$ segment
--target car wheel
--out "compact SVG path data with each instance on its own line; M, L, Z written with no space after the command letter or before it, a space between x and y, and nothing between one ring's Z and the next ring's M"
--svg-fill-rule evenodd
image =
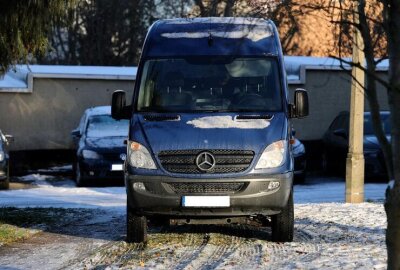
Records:
M6 178L5 180L0 182L0 190L4 190L9 189L9 165L7 168L7 173Z
M322 155L322 169L324 174L326 175L330 175L332 172L331 168L331 164L330 164L328 159L328 155L325 150Z
M271 219L272 241L277 242L290 242L293 240L294 230L294 208L293 195L293 191L291 191L287 204L282 210L280 214L275 215L271 217Z
M75 166L75 178L76 186L79 187L84 187L87 183L86 184L86 179L83 177L82 172L80 168L79 162L77 162Z
M129 243L142 243L147 241L147 218L144 216L139 216L135 214L128 204L127 207L127 235L126 242Z

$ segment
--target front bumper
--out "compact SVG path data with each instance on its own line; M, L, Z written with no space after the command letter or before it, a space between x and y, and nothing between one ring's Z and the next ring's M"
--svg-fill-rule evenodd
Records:
M129 206L136 214L149 216L154 215L164 215L172 217L225 217L259 215L257 214L268 215L277 214L287 203L289 195L292 189L293 179L293 173L289 172L283 174L250 176L238 178L193 179L167 177L161 176L153 176L133 175L125 174L125 183L127 191L128 201ZM230 207L186 207L182 205L182 196L229 196ZM243 183L242 187L238 190L232 191L221 191L219 184L224 187L226 183ZM279 187L268 191L268 186L271 181L279 182ZM206 184L216 187L216 190L210 190L206 192L198 187L210 186ZM195 184L196 188L191 189L187 187ZM186 189L179 189L180 185L184 185ZM134 186L135 183L143 183Z
M98 159L86 159L80 161L80 167L82 176L88 179L110 179L123 180L124 176L123 165L121 161L113 161ZM114 165L119 165L113 167Z

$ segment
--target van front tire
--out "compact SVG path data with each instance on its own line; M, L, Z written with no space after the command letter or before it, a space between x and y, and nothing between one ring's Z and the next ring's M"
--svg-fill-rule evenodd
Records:
M126 242L129 243L142 243L147 241L147 218L144 216L139 216L135 214L129 206L129 204L128 203L127 210L127 235Z
M272 233L272 241L277 242L292 242L294 233L294 208L293 195L293 191L291 191L287 204L281 212L280 214L275 215L271 217L271 221L272 225L271 227Z

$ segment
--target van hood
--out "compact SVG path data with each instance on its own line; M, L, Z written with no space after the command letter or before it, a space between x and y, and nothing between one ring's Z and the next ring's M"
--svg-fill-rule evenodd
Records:
M266 146L273 142L286 138L287 121L284 113L264 114L248 113L244 114L232 113L194 114L169 114L164 118L158 114L150 114L144 115L136 114L133 120L134 128L131 129L131 138L138 139L142 135L152 152L156 154L165 150L214 149L249 150L254 151L256 155L264 150ZM140 126L141 134L138 133L136 126Z

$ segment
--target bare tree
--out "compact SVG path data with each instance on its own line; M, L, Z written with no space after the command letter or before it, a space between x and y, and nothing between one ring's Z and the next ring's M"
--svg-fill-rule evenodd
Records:
M133 65L138 63L142 45L147 29L154 20L153 15L155 11L155 1L149 0L130 1L126 0L77 0L77 7L73 10L69 10L65 19L58 23L54 23L53 30L49 37L52 48L45 58L40 59L40 63L61 64L102 65Z
M330 21L334 28L335 38L331 51L337 52L335 54L329 53L331 57L338 59L343 63L352 66L356 66L364 70L366 75L366 83L365 92L370 108L374 130L382 149L390 181L386 194L385 207L388 225L386 233L386 241L388 253L388 269L400 269L400 109L400 53L400 2L393 0L354 0L350 1L316 0L314 1L288 1L287 5L295 6L304 12L313 12L317 11ZM391 137L390 142L384 133L380 116L380 106L378 101L377 83L382 85L387 89L389 107L391 115ZM363 66L359 63L344 59L343 56L349 56L353 42L351 33L355 27L360 31L364 41L363 49L366 59L367 66ZM378 76L377 65L388 57L389 61L389 79L385 80ZM355 23L353 18L356 13L359 17L359 23ZM276 4L275 0L269 4Z

